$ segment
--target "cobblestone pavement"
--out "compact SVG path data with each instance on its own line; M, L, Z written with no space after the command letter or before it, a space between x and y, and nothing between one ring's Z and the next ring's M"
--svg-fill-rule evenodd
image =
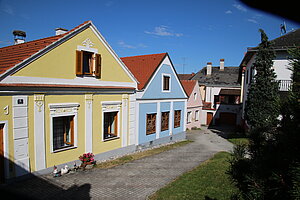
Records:
M24 199L27 197L29 199L123 199L144 199L156 191L170 182L183 173L192 169L211 157L216 153L220 151L228 151L232 150L232 144L211 131L205 128L202 130L189 132L186 138L195 141L186 145L155 155L144 158L109 169L93 169L65 175L57 178L53 178L49 176L37 177L10 185L6 187L12 194L17 194Z

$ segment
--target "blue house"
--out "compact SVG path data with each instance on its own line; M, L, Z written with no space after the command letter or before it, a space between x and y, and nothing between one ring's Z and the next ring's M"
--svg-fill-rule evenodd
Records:
M138 81L138 89L136 95L136 122L135 126L136 134L135 143L142 146L155 145L172 141L185 139L186 119L187 96L178 78L177 74L168 54L166 53L162 53L160 54L155 54L138 56L126 57L120 58L136 78Z

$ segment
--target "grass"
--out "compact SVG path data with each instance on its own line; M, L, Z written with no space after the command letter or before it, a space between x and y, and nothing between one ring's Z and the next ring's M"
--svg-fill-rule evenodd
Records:
M226 152L220 152L216 154L215 153L214 157L203 163L191 171L183 174L174 181L169 184L165 187L157 191L156 193L149 197L152 200L166 200L170 199L175 200L189 199L190 200L194 199L201 200L228 200L232 194L236 192L237 190L231 182L229 177L226 173L229 167L229 160L231 155Z
M99 163L97 163L95 167L98 168L105 169L120 165L136 160L149 156L161 153L177 147L185 145L191 142L193 142L189 140L184 140L186 141L182 141L167 145L156 148L135 153L130 155L126 155L116 159L103 162Z

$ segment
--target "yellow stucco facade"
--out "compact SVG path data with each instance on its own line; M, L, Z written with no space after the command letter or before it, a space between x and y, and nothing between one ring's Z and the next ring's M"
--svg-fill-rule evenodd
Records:
M0 124L5 124L5 131L4 136L6 141L4 151L8 159L13 163L17 160L27 166L30 173L77 160L88 149L89 139L92 145L91 153L98 154L117 149L128 145L129 115L129 110L123 103L125 97L135 92L135 88L128 89L123 91L122 84L136 85L135 79L130 74L102 39L92 24L91 26L73 35L73 36L14 73L9 78L29 77L35 85L34 79L45 80L45 84L54 84L53 87L43 87L40 82L33 87L28 88L16 87L13 92L8 90L2 90L0 96ZM87 77L90 82L84 82L84 87L78 87L79 82L75 72L76 52L88 38L92 43L89 48L97 51L102 56L101 77ZM58 150L54 150L53 146L54 122L54 118L63 116L65 115L74 117L74 144L69 148L65 148ZM118 113L117 124L118 132L118 136L112 139L104 140L103 136L104 122L103 111L108 112L111 110ZM28 156L15 158L16 147L21 140L25 145L28 140L28 149L19 149L26 152ZM6 165L5 177L10 178L17 176L16 167L12 164ZM18 96L23 98L22 102L24 106L18 107L16 101ZM103 90L97 82L107 82ZM59 80L70 80L69 85L64 85L65 82L60 83ZM16 124L20 118L20 128L16 131ZM21 130L21 136L16 137L17 131ZM49 78L55 80L55 83L47 82ZM60 84L65 86L56 88L55 84ZM126 118L126 127L123 123L123 117ZM24 79L12 79L17 81ZM125 137L127 142L122 141ZM75 89L71 85L76 85ZM88 95L92 99L87 99ZM127 130L122 130L124 126ZM128 134L124 137L123 138L123 134ZM103 106L106 101L107 105ZM84 81L84 77L80 77ZM90 114L91 118L87 118ZM78 82L71 82L74 80ZM114 89L118 87L121 89ZM124 108L126 112L123 113Z

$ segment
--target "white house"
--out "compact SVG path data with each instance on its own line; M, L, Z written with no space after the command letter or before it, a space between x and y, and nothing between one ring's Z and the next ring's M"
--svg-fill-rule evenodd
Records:
M292 47L300 47L300 29L296 29L284 35L273 40L274 48L276 57L273 61L273 68L277 76L276 79L279 83L279 91L281 95L286 94L290 87L291 83L291 77L292 73L289 69L289 60L290 56L287 50ZM258 50L258 47L254 47L250 48L247 48L247 51L240 65L239 81L241 82L241 100L243 103L243 108L242 117L244 118L245 103L247 99L248 90L251 82L256 72L253 68L253 64L255 61L256 54Z

